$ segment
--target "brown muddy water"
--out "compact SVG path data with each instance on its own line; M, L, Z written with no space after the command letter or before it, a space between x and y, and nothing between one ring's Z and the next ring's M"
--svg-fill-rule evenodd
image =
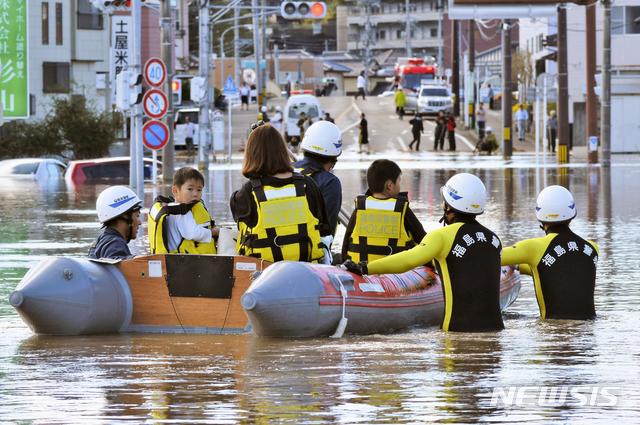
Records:
M596 296L597 320L587 322L559 321L540 322L530 279L524 276L520 298L505 313L505 330L491 334L444 333L436 328L413 329L391 335L347 336L341 339L263 339L250 335L156 335L138 334L85 337L48 337L32 335L6 300L28 268L47 256L83 256L98 233L93 203L104 185L67 188L64 182L0 180L0 423L74 424L151 423L272 424L478 423L483 422L532 423L640 423L640 400L640 161L615 162L610 171L584 167L569 168L565 174L554 168L536 171L529 163L508 169L497 163L443 163L427 168L416 162L403 163L405 190L409 190L413 208L428 230L436 227L441 211L439 188L456 169L477 173L486 183L490 196L489 207L480 220L510 244L520 239L541 235L533 211L537 189L546 184L562 184L573 190L579 210L573 230L600 243ZM243 180L236 166L210 170L206 201L218 223L232 225L227 202L231 189L240 187ZM351 199L365 187L363 165L343 163L336 172L344 184L344 206L351 208ZM167 187L146 187L145 204ZM144 240L139 240L133 250L144 253Z

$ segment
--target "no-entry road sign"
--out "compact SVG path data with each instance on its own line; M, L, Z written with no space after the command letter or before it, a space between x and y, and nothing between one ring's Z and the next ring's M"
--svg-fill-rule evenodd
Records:
M168 100L166 95L163 91L156 89L151 89L144 94L143 101L143 105L144 113L151 118L157 119L161 119L166 115L168 108Z
M145 80L150 86L155 87L161 86L165 82L167 73L165 64L161 59L157 58L151 58L145 63L144 70L144 76Z
M157 120L150 120L143 125L142 136L144 145L150 149L155 150L162 149L167 143L169 139L169 130L166 124Z

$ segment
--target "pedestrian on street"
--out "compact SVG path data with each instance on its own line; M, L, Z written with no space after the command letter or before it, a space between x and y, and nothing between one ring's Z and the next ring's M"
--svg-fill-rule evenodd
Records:
M291 95L292 83L292 79L290 73L287 72L286 75L286 81L285 88L286 96L288 99Z
M436 118L436 127L434 135L434 151L438 151L438 145L442 151L444 148L444 140L446 133L446 120L445 115L443 111L439 111Z
M356 101L357 100L359 95L361 95L363 100L366 100L365 95L366 83L365 74L365 70L361 71L357 78L357 93L355 97Z
M406 105L406 95L403 90L401 86L398 86L395 93L394 98L394 100L396 108L396 112L401 120L403 119L404 113L404 109Z
M424 128L422 119L416 111L414 118L408 122L412 125L412 133L413 139L409 145L409 149L411 150L415 142L416 144L416 152L419 151L421 138L421 134L424 132Z
M368 124L364 112L361 115L361 120L359 126L360 133L359 138L359 153L362 153L363 147L365 147L368 155L370 153L368 135Z
M547 122L548 140L548 144L547 149L553 153L555 153L556 141L558 124L555 110L551 110Z
M485 136L486 113L486 112L484 108L484 103L480 103L477 111L476 112L476 119L478 131L478 136L480 141L484 141L483 140Z
M194 138L196 130L196 127L194 123L190 121L190 119L187 115L185 118L185 142L188 153L190 156L194 150Z
M244 82L240 88L241 104L241 110L243 109L248 110L249 104L250 88L246 82Z
M523 143L525 140L527 124L529 115L526 109L525 110L525 105L521 103L518 110L516 111L515 118L517 124L518 132L518 140Z
M456 151L455 131L456 125L455 118L453 114L448 115L447 124L447 130L449 146L449 151Z

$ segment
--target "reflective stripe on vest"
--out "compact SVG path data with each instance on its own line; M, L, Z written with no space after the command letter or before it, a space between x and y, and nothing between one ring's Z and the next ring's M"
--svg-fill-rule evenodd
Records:
M238 224L240 234L237 241L237 249L239 254L257 257L269 261L291 260L296 261L314 261L322 258L324 254L321 248L320 234L318 229L319 221L311 212L306 196L306 187L303 176L295 173L293 183L281 187L263 186L259 179L251 179L252 193L257 206L258 219L255 228L249 228L242 220Z
M355 211L356 217L354 228L349 241L348 254L354 262L375 260L391 254L403 251L415 245L405 228L404 222L408 201L406 197L391 198L384 200L362 195L356 198L356 207Z
M178 253L199 254L216 254L215 242L213 239L208 243L204 243L191 240L183 239L177 249L169 250L168 245L168 234L166 217L170 215L183 215L191 211L197 225L210 229L211 227L211 217L204 205L203 201L191 204L166 204L167 198L158 198L152 207L149 212L148 228L150 248L152 254Z

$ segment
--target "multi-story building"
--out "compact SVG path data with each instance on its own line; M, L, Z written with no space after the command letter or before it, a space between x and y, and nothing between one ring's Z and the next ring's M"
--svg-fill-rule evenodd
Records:
M439 22L441 18L441 11L436 7L440 2L436 0L411 0L408 15L406 9L404 0L382 1L372 4L369 19L361 2L353 0L346 7L338 9L338 44L337 49L360 54L365 47L367 40L366 24L368 18L372 28L369 37L370 48L373 55L385 50L393 50L393 58L406 56L406 23L409 16L411 30L410 39L412 54L416 56L436 56L438 52L438 46L441 40L439 36ZM346 29L347 33L346 38L342 33ZM346 21L343 26L340 21ZM340 15L345 14L346 18Z
M38 118L44 117L49 111L52 98L56 96L78 94L83 96L100 109L105 109L108 105L109 39L108 21L99 10L94 8L89 0L58 1L52 0L28 1L28 58L30 114Z

